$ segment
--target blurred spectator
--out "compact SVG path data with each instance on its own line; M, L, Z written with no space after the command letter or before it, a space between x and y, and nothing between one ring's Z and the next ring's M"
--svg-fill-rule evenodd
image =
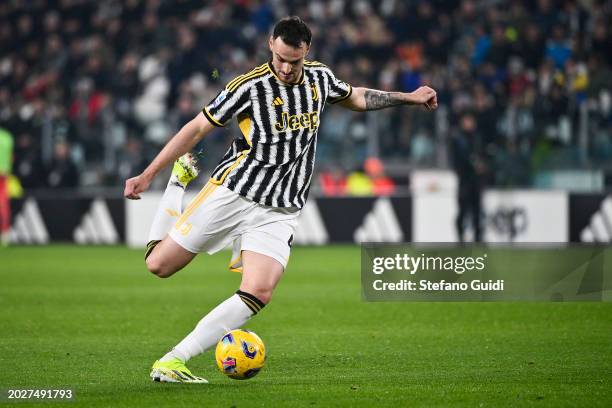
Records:
M561 69L565 66L566 61L572 56L572 50L568 40L565 36L564 27L560 25L556 25L553 30L553 35L547 45L546 52L546 56L554 62L556 68Z
M126 179L130 177L134 174L139 174L146 168L149 163L142 154L142 142L140 139L131 137L127 141L124 149L119 158L120 166L118 170L118 175L120 180Z
M68 144L64 142L60 142L55 145L53 157L49 167L46 170L47 186L51 188L71 188L79 185L79 173L75 164L70 156L70 148Z
M550 34L552 28L554 24L558 21L557 10L552 0L537 0L535 7L536 7L534 15L534 21L547 35Z
M42 187L44 186L44 179L42 165L42 159L40 153L40 148L35 143L32 137L28 132L18 134L15 145L15 151L14 172L19 179L26 190Z
M346 190L349 195L356 196L369 196L373 194L374 190L373 182L363 170L362 168L353 171L348 175L347 180L347 186Z
M545 50L545 44L539 27L534 23L529 23L524 29L523 40L520 44L520 54L526 66L530 69L537 69L542 60Z
M322 189L323 195L328 196L342 196L346 194L347 188L347 179L342 168L337 166L333 166L327 170L322 171L319 175L319 183Z
M507 37L505 29L501 24L498 24L493 27L492 34L491 45L488 51L486 59L494 65L503 69L506 66L511 55L512 49Z
M379 196L385 196L392 195L396 189L394 181L385 175L384 166L381 160L377 158L371 157L364 162L364 168L372 183L372 187L374 195Z
M460 119L460 127L452 139L452 162L459 182L458 191L458 206L459 210L456 220L456 228L458 236L460 242L464 242L466 237L467 220L471 220L474 242L481 242L482 238L482 192L484 187L487 168L484 159L484 153L482 147L482 137L478 134L475 117L469 113L463 115Z
M610 25L609 27L610 16L606 17L593 15L596 20L591 41L591 51L602 59L608 66L612 66L612 37L610 34ZM605 23L607 19L608 24Z

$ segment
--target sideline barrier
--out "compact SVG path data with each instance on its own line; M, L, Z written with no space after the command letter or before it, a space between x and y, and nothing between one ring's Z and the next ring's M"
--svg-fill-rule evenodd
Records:
M458 210L454 194L442 192L415 192L410 196L392 197L371 197L311 198L302 212L294 240L296 244L320 245L330 243L388 242L457 242L454 221ZM45 244L53 242L71 242L81 244L116 244L125 243L133 247L144 247L161 192L145 193L140 201L132 201L116 198L73 196L66 194L56 197L27 197L12 201L12 219L11 242L17 244ZM612 195L575 193L541 190L487 190L484 195L484 235L487 242L591 242L612 243ZM195 195L189 192L185 202Z

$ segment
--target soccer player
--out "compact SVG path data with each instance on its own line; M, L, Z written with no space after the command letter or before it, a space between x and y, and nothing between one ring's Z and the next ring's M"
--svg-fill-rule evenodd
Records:
M167 278L184 267L200 252L214 253L233 243L234 252L229 268L243 273L239 290L208 313L184 339L152 366L151 378L161 382L206 383L205 379L192 374L185 365L188 360L210 348L228 331L240 327L268 304L287 264L297 219L307 198L313 171L317 136L321 116L326 104L336 104L355 111L375 110L398 105L418 105L430 110L437 107L436 91L424 85L412 93L385 92L364 88L354 88L336 77L330 68L322 63L304 60L310 48L312 34L307 25L298 17L287 17L276 23L268 44L272 55L271 60L234 79L193 119L182 127L141 174L126 181L124 196L129 199L140 199L139 194L147 189L155 175L171 163L176 163L152 225L145 257L147 268L158 277ZM198 175L195 159L188 152L215 127L225 126L233 117L237 118L241 134L235 138L206 185L183 210L182 198L186 185Z

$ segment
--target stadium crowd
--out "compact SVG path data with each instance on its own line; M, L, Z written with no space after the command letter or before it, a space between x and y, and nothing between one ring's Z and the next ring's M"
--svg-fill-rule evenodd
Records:
M123 179L138 172L181 125L195 115L229 79L268 59L267 36L276 19L291 14L299 15L312 27L314 36L310 57L332 66L338 77L352 84L386 90L410 91L425 83L436 89L442 108L434 115L403 107L359 115L333 106L322 120L318 150L319 169L342 174L361 166L372 153L387 163L399 161L415 166L449 166L451 154L444 154L452 139L468 133L472 151L489 164L489 182L498 185L528 185L533 169L549 166L581 167L599 165L612 157L612 2L601 0L539 0L535 1L465 0L372 1L318 0L242 0L226 1L174 0L17 0L0 2L0 125L11 132L15 140L14 172L25 187L121 186ZM219 130L205 142L205 167L212 168L229 144L230 130Z

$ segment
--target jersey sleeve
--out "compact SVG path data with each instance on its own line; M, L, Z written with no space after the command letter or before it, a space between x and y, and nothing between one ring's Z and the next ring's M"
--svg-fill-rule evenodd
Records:
M232 117L239 114L250 106L250 86L243 84L242 86L232 87L230 82L210 103L203 108L202 112L213 125L220 127L224 126L230 121Z
M327 103L335 104L344 100L348 98L352 93L352 86L349 84L337 78L329 68L327 71L328 77L328 92Z

